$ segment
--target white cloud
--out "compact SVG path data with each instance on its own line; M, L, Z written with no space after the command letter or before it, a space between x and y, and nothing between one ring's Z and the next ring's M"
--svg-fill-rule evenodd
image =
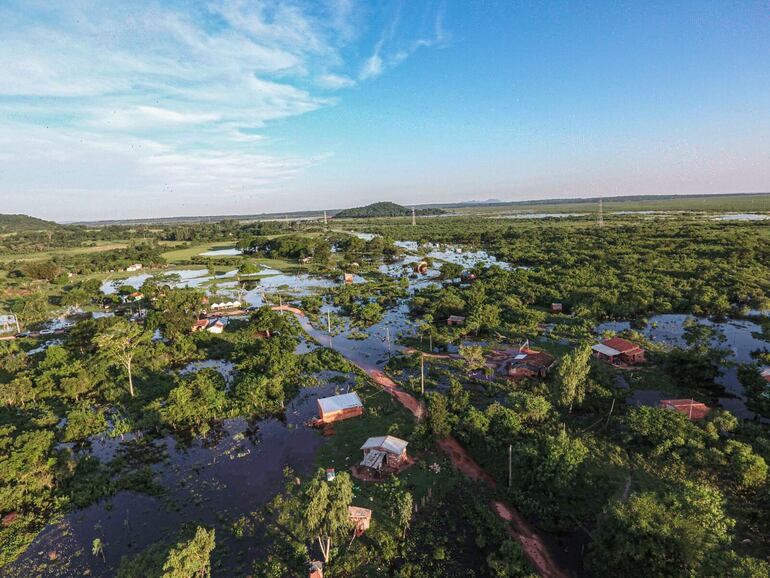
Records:
M301 115L339 102L331 93L355 86L361 63L355 43L361 34L364 11L355 0L296 1L292 0L212 0L209 4L99 3L75 0L65 3L30 3L19 0L0 4L0 151L4 159L11 155L13 167L0 173L0 194L24 190L24 198L95 197L130 193L138 197L167 186L176 195L191 195L200 191L262 189L294 176L324 158L323 154L303 156L268 151L273 142L261 134L269 122ZM367 60L372 79L394 63L389 51L389 61ZM150 212L159 205L151 193L143 204L130 206ZM82 204L68 202L61 210L68 213L85 210Z

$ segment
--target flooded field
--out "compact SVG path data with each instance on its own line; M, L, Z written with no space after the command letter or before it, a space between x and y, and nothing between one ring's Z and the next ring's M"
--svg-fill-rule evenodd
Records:
M722 322L715 322L709 319L680 314L664 314L650 317L646 326L639 331L650 341L664 344L670 347L688 347L685 337L687 324L695 321L699 324L716 330L710 346L727 350L730 364L722 368L722 373L716 380L730 397L718 398L719 403L739 417L746 419L753 419L755 414L746 408L744 391L738 377L736 364L753 363L752 351L770 351L770 343L760 338L761 327L754 322L742 320L729 320ZM669 396L656 390L639 390L633 392L631 402L646 405L657 405L659 401ZM596 330L600 334L605 331L620 332L631 328L630 322L607 322L599 325Z
M228 248L224 249L220 249L212 250L200 253L200 256L213 257L238 256L243 254L242 250L235 248Z
M323 385L305 389L286 407L286 422L272 419L250 422L240 418L226 421L206 438L186 446L170 436L150 442L149 446L138 446L135 440L97 439L77 451L106 459L121 453L140 464L146 462L149 455L156 455L159 461L152 465L153 473L168 493L159 497L123 490L113 497L65 516L63 520L43 530L26 552L13 564L5 569L5 576L20 578L39 575L69 577L91 576L100 577L113 576L122 555L137 553L154 542L172 536L184 522L195 521L226 529L237 519L257 510L283 488L283 468L289 466L303 476L313 472L316 453L325 440L317 431L303 425L317 413L316 399L348 388L353 378L342 384L327 382L338 373L327 372L320 376ZM236 539L228 531L217 532L217 548L230 553L224 557L226 566L218 570L217 575L226 576L237 572L248 573L248 567L239 566L259 556L261 545L252 538ZM100 538L104 544L106 563L90 554L93 538ZM55 552L56 560L48 559L51 552Z

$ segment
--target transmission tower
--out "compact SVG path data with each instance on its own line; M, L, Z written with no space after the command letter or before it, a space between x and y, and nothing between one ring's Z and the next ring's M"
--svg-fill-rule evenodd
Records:
M416 216L415 209L416 208L412 207L412 226L416 226Z
M323 218L324 226L325 228L328 226L327 217L327 213L325 209L323 213Z

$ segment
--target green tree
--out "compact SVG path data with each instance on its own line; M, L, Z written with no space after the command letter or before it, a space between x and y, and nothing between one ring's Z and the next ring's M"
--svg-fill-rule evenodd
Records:
M650 492L632 495L627 501L613 501L607 508L596 529L589 561L590 568L595 575L636 577L661 576L698 576L701 565L730 541L729 533L735 522L724 513L722 495L717 489L686 482L680 490L673 490L662 497Z
M558 364L553 378L554 398L557 404L571 412L574 404L580 405L585 397L586 385L590 369L591 348L585 344L578 347L563 357Z
M725 445L725 452L728 457L730 463L729 468L739 488L744 489L756 488L762 485L766 482L768 473L768 466L763 457L754 453L750 445L734 440L729 440Z
M403 540L406 536L407 531L410 525L413 509L413 497L411 493L405 490L396 493L396 497L393 506L393 516L402 532L402 538Z
M459 350L459 354L466 363L467 367L469 373L486 368L486 361L482 347L471 345L470 346L460 345Z
M162 578L209 578L211 574L211 567L210 556L215 547L215 529L207 530L202 527L198 527L193 538L171 549L163 566Z
M455 263L449 262L445 262L440 266L440 271L442 279L449 280L458 278L462 274L463 268L461 265Z
M427 427L434 437L439 438L445 438L451 434L451 417L448 408L447 399L444 395L434 392L427 393Z
M111 362L124 368L127 373L129 394L135 397L132 368L135 357L139 354L150 339L150 334L137 324L120 318L103 333L96 336L95 341L101 353Z
M351 504L353 496L353 487L351 478L347 472L339 473L332 482L326 482L324 470L319 469L317 473L306 485L300 497L300 508L297 514L300 518L300 527L304 535L317 543L321 551L324 561L328 563L331 557L333 545L337 540L342 539L350 533L351 525L348 508Z

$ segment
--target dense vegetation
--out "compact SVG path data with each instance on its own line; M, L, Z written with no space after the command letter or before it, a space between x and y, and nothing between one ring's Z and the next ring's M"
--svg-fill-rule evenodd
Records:
M342 210L334 215L335 219L352 218L372 218L395 217L411 215L412 210L392 202L378 202L363 207L359 207ZM415 214L422 216L427 215L440 215L445 213L445 211L435 208L415 210Z
M12 233L33 230L41 230L50 229L58 227L56 223L21 214L0 214L0 233Z
M751 317L768 343L770 294L770 222L715 222L692 216L649 219L607 215L601 228L590 217L527 221L457 217L420 220L412 227L408 209L400 218L347 220L344 227L376 234L361 237L315 223L220 223L30 229L0 237L0 304L32 332L0 343L0 558L4 573L46 525L91 504L108 504L118 492L133 491L165 499L172 490L156 474L168 462L162 439L201 451L225 434L227 419L287 419L291 401L319 380L354 387L365 401L365 416L337 424L317 452L316 467L337 466L337 478L330 484L322 471L304 476L287 470L285 487L263 508L246 504L236 518L218 517L214 525L193 520L121 562L95 530L91 551L94 567L123 576L253 575L280 578L305 574L309 560L324 560L326 577L530 576L534 572L511 528L488 507L493 499L513 506L556 545L562 564L585 576L768 576L770 434L758 417L770 415L770 393L758 370L770 362L770 345L737 367L713 321ZM279 302L302 306L312 324L350 347L365 339L367 364L387 357L386 374L427 406L420 422L334 350L310 347L296 318L270 309ZM348 476L364 438L386 433L405 438L417 463L398 476L374 485ZM648 363L635 369L610 367L590 357L599 322L622 319L632 322L623 335L647 348ZM490 355L526 342L557 359L547 377L512 380L488 366ZM192 325L217 301L234 299L248 289L261 290L261 304L229 321L225 333L192 332ZM470 482L457 472L435 442L452 436L496 482L496 487ZM662 313L687 313L681 344L670 345L646 339L647 317ZM637 401L638 391L706 402L712 409L703 421ZM720 379L733 370L757 418L741 419L716 405L727 394ZM260 286L265 267L323 279L323 289ZM374 510L371 529L354 539L346 513L349 504ZM148 276L105 295L102 284L138 274L121 270L136 262ZM35 332L68 310L71 325L53 340ZM114 457L102 460L88 450L99 439L122 440ZM174 270L189 268L212 274L208 281L188 287ZM213 369L188 370L190 361L231 361L232 376ZM239 248L242 253L213 258L201 254L212 248ZM342 273L355 272L367 282L341 283ZM490 267L476 249L500 260ZM424 276L413 267L423 260L429 265ZM461 325L446 324L451 315L464 317Z

